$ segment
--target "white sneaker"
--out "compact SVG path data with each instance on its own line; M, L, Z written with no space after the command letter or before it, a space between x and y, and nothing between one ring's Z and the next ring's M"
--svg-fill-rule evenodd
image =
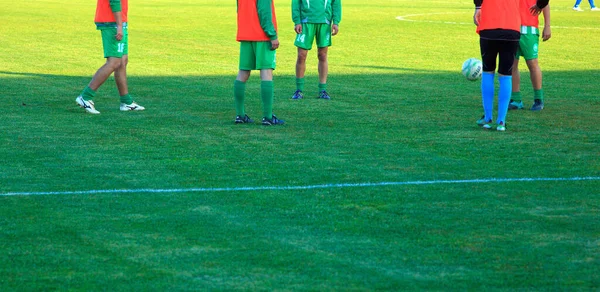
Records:
M141 106L134 102L132 102L132 103L128 105L124 103L121 103L120 108L121 111L140 111L145 110L145 107Z
M592 8L591 7L591 11L600 11L600 9L596 7Z
M94 106L94 102L91 100L87 100L89 101L84 100L82 96L80 94L76 99L76 103L81 107L85 109L88 112L92 114L100 114L100 112L96 110Z
M579 7L573 7L574 12L575 11L580 11L578 12L585 11Z

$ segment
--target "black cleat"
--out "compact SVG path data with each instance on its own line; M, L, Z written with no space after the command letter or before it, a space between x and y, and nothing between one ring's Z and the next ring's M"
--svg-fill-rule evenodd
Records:
M253 120L247 115L242 116L244 117L240 116L236 116L235 121L236 124L245 123L254 123L254 120Z
M268 119L263 117L262 121L262 125L268 126L275 125L282 125L285 123L284 121L279 119L274 115L273 114L271 119Z

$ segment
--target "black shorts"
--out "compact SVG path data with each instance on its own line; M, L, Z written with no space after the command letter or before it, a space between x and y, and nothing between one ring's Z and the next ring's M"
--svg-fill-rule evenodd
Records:
M520 32L511 30L497 29L499 30L486 30L480 31L480 47L484 72L494 72L496 69L496 62L499 55L498 68L498 73L504 75L512 75L512 69L516 53L519 46Z

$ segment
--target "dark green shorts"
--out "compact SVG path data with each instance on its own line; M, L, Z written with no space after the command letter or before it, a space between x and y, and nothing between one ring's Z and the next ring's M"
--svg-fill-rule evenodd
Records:
M123 55L128 55L128 31L126 27L123 28L123 37L120 42L115 39L117 28L111 28L107 27L100 29L102 38L104 53L104 58L113 57L122 58Z
M294 45L298 47L309 51L312 47L313 42L316 38L316 44L318 48L328 47L331 46L331 32L332 28L330 24L322 24L302 23L302 33L297 35Z
M275 69L276 65L276 51L271 49L271 42L269 41L252 42L248 41L241 41L240 44L240 48L239 69L249 71L253 70L270 69Z

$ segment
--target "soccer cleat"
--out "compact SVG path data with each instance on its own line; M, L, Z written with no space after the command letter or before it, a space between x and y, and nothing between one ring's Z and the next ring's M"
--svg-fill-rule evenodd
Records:
M271 119L266 119L268 118L263 117L262 121L262 125L268 126L275 125L282 125L285 123L284 121L279 119L274 115L273 114Z
M247 123L254 123L254 119L253 121L248 115L244 115L243 117L238 115L237 117L236 115L235 122L236 124Z
M124 103L121 103L120 108L121 111L140 111L145 110L145 107L141 106L134 102L132 102L132 103L128 105Z
M491 127L491 125L489 125L493 122L491 120L487 121L485 121L485 115L482 115L481 119L477 120L477 125L482 127L486 129L490 129Z
M579 7L573 7L574 12L575 11L579 11L577 12L585 11Z
M291 99L301 99L303 98L303 94L301 90L296 90L292 96Z
M540 111L544 108L544 104L542 100L538 99L536 99L535 98L534 103L530 110L533 111Z
M319 97L320 99L324 99L329 100L331 98L325 90L324 90L319 93Z
M511 99L508 108L509 110L522 109L523 109L524 106L522 101L517 102Z
M81 107L85 109L88 113L95 114L100 114L100 112L96 110L94 106L94 102L91 100L87 100L87 101L83 99L83 96L79 95L76 99L76 103Z
M600 9L596 7L594 7L590 9L592 10L590 11L600 11Z
M505 123L504 122L500 122L496 127L496 130L499 131L505 131L506 129Z

